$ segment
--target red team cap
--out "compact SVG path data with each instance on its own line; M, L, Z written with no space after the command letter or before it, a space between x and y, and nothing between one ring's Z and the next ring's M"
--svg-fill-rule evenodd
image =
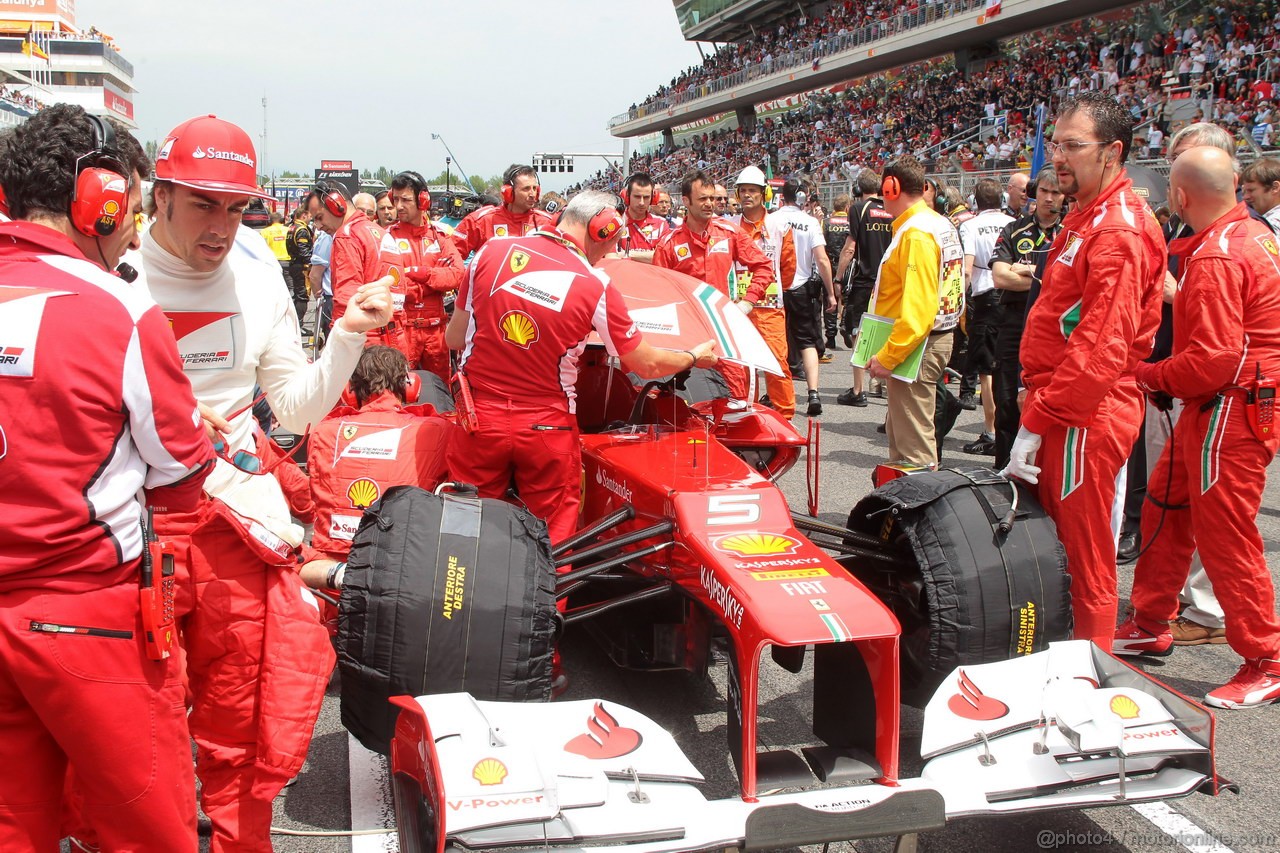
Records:
M250 137L243 129L211 114L188 120L171 131L156 156L155 173L157 179L211 192L244 194L266 198L272 197L257 187L256 153Z

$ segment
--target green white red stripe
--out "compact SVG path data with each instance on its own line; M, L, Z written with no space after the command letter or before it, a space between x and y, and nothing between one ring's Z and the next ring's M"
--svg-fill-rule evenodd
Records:
M1225 428L1231 405L1231 399L1220 397L1214 405L1202 447L1201 470L1201 494L1206 493L1219 479L1221 445L1226 432Z
M839 615L832 613L820 614L820 618L826 627L833 639L839 642L849 641L853 638L850 631Z
M1063 453L1063 481L1061 499L1065 500L1070 495L1083 483L1085 463L1085 448L1088 430L1084 428L1076 428L1072 427L1067 429Z
M718 342L721 348L720 357L733 359L737 357L737 349L734 345L732 337L719 312L720 308L720 303L724 301L723 295L715 288L706 284L702 284L694 292L695 298L702 302L706 309Z

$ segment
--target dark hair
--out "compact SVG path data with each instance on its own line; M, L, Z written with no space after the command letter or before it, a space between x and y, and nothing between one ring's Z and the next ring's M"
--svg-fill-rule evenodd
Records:
M384 391L391 390L403 403L405 400L405 384L408 378L409 365L405 356L401 351L392 347L378 345L365 348L350 379L350 387L361 405Z
M312 192L319 197L335 192L348 202L352 201L352 196L344 185L338 182L325 180L321 179L316 181ZM321 198L321 203L323 208L323 199Z
M415 194L425 191L429 189L427 182L420 174L414 171L402 171L393 178L390 184L390 190L395 191L402 190L407 188L412 190Z
M637 185L641 187L649 186L653 186L653 181L650 175L644 172L635 172L628 176L624 182L622 191L622 195L629 201L632 188ZM656 202L656 198L650 199Z
M848 211L852 200L849 194L844 192L837 194L833 200L833 210L838 211Z
M284 220L283 214L277 211L270 214L270 220L272 224L282 224Z
M701 170L692 170L685 175L681 181L681 195L688 198L692 198L691 194L695 183L699 183L712 186L714 189L715 181L707 173Z
M302 219L306 214L306 205L307 199L304 199L299 205L294 208L291 214L291 219L296 220Z
M1000 208L1002 200L1002 190L998 182L993 179L982 179L975 185L974 196L978 211Z
M389 190L382 190L375 194L375 201L379 202L385 198L389 195Z
M537 173L531 165L515 164L511 164L503 174L503 180L504 184L514 185L518 177L525 176L532 177L537 183L538 179Z
M44 109L0 138L0 179L11 217L18 219L29 219L33 216L68 216L75 183L77 160L94 150L94 135L88 115L82 107L58 103ZM129 180L150 173L151 165L142 148L126 127L112 119L107 119L115 136L114 147L105 151L125 168Z
M1108 144L1119 141L1122 145L1119 164L1125 163L1129 154L1133 138L1134 120L1132 114L1125 110L1114 97L1100 92L1086 92L1063 101L1055 123L1060 123L1062 119L1077 112L1082 112L1088 116L1094 126L1094 132L1099 142Z
M858 178L857 184L858 192L864 196L868 196L881 193L882 187L882 177L871 169L863 169Z
M1261 158L1251 163L1242 170L1241 181L1246 181L1268 187L1274 183L1280 182L1280 159L1272 158Z
M782 199L786 202L796 202L798 199L798 194L802 188L800 182L793 180L786 180L781 189Z
M905 196L922 196L924 191L925 171L921 162L913 156L905 155L892 161L884 167L883 178L893 177L897 179L900 187L901 194Z

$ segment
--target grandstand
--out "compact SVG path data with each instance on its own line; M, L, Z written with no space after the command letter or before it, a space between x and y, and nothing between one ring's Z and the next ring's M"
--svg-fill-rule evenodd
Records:
M670 126L640 137L629 169L648 171L668 186L693 166L729 181L747 163L815 185L825 200L865 168L879 168L888 158L909 152L923 159L934 174L966 191L979 178L1026 168L1034 152L1037 110L1051 115L1061 97L1092 89L1111 92L1132 111L1138 123L1134 156L1160 157L1162 144L1182 123L1203 118L1218 121L1236 133L1244 158L1256 156L1271 134L1253 132L1276 121L1275 84L1280 68L1280 10L1239 0L1170 2L1121 9L973 49L779 97L744 111L734 106L734 87L719 84L760 66L767 55L775 61L798 50L818 50L871 23L910 13L928 24L928 8L937 7L932 24L961 29L969 18L941 21L936 17L957 4L902 0L849 0L814 4L782 15L781 6L764 3L767 26L746 27L749 36L724 46L624 115L629 116L697 90L693 101L717 100L721 110L689 124ZM685 34L727 37L761 4L745 0L690 0L676 5ZM601 174L585 183L610 188L616 178ZM620 136L630 124L615 120L612 130ZM814 78L800 73L795 84L806 85ZM886 26L884 39L902 38ZM1003 17L1014 4L1004 0Z

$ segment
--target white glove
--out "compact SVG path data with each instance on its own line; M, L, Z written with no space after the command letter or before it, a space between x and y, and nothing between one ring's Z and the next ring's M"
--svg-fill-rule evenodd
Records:
M1007 478L1017 477L1031 484L1037 484L1041 468L1034 465L1035 456L1042 443L1041 436L1032 432L1021 426L1011 448L1009 463L1000 473Z
M734 303L742 312L745 315L750 313L754 306L754 304L745 300L741 300Z

